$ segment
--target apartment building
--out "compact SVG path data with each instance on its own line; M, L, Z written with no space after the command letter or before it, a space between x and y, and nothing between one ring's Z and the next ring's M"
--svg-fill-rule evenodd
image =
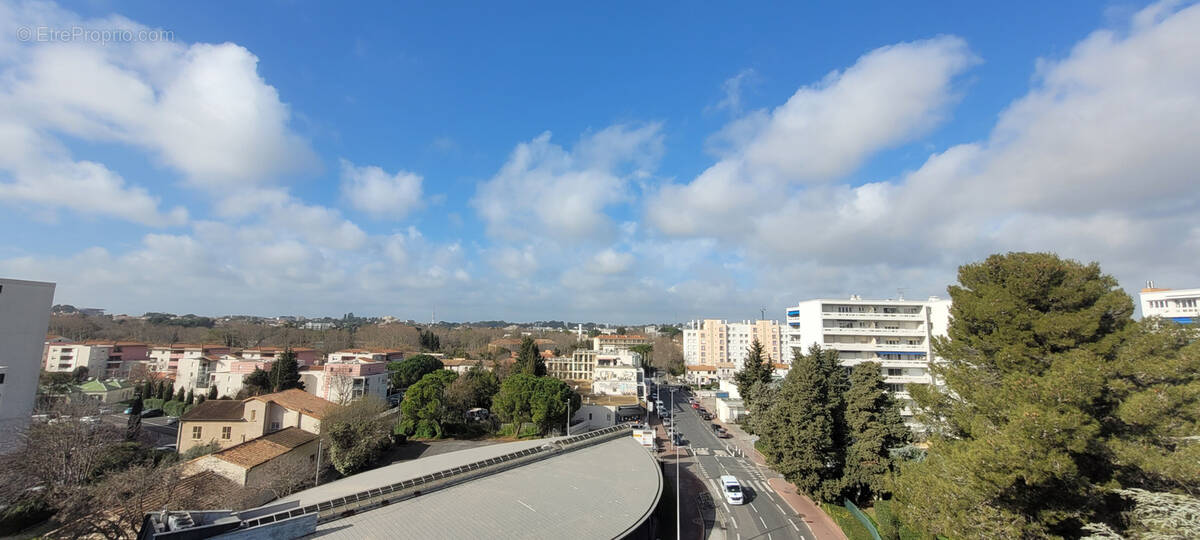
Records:
M864 300L856 295L846 299L818 299L805 301L786 310L787 332L787 346L791 352L805 353L813 344L838 351L842 365L849 367L868 361L880 363L884 380L893 396L905 405L902 411L906 422L913 426L908 386L912 384L929 384L933 382L928 366L933 359L932 337L946 335L951 301L932 297L924 301L900 300Z
M310 433L319 434L321 421L338 405L298 389L290 389L280 392L258 396L243 400L208 400L192 408L180 418L177 439L177 451L182 453L194 447L214 442L224 449L291 426Z
M255 347L243 349L237 354L245 361L271 363L283 354L286 349L285 347ZM303 347L296 347L291 349L295 355L297 362L300 366L305 366L312 365L318 362L320 358L319 352L315 349Z
M33 410L43 350L55 288L55 284L51 283L6 279L0 279L0 454L16 449L21 435L27 427Z
M387 397L389 375L386 362L369 362L358 360L329 362L321 366L312 366L301 372L301 380L305 386L305 391L332 402L345 403L371 394L382 399Z
M554 357L545 360L547 375L565 381L592 381L598 351L587 349L576 349L570 357Z
M640 345L647 345L651 344L651 340L645 336L639 335L615 335L600 335L593 338L593 350L612 353L613 352L631 352L632 347Z
M178 364L181 359L188 358L195 358L205 356L215 357L232 352L229 346L205 344L170 344L168 345L150 345L149 350L149 364L155 372L171 375L175 375L178 370Z
M47 346L45 370L49 372L71 372L80 367L86 368L90 375L103 376L108 369L109 359L113 349L113 345L107 344L98 344L90 345L79 343L56 343Z
M683 350L686 365L715 365L729 363L740 366L746 358L750 347L756 338L763 347L764 353L771 363L790 363L790 354L783 350L783 334L782 327L778 321L770 320L745 321L732 323L717 319L693 320L683 332Z
M1183 324L1195 324L1200 322L1200 288L1186 289L1178 289L1156 288L1151 280L1140 292L1140 301L1143 317L1159 317Z
M398 350L378 350L356 349L349 349L335 352L328 355L327 361L331 363L360 361L363 362L386 362L400 361L404 359L404 353Z

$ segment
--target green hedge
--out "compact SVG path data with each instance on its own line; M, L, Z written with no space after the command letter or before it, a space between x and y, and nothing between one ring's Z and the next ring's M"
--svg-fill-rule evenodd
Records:
M928 540L930 536L920 534L909 529L901 523L899 519L895 514L892 501L886 501L882 500L876 502L874 507L875 519L879 533L884 540Z
M177 417L181 416L195 406L193 405L188 405L184 402L172 400L165 403L162 407L163 410L166 415Z
M155 398L151 398L143 400L143 410L158 408L162 408L164 404L164 400Z

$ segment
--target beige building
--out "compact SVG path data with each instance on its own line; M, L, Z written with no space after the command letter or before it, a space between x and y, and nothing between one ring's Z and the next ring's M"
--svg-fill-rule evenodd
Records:
M705 319L691 322L683 334L683 344L685 365L716 365L726 363L732 363L740 366L748 355L748 351L756 338L763 347L764 354L770 363L789 363L791 358L783 354L783 336L782 327L778 321L770 320L745 321L732 323L717 319Z
M651 344L651 340L644 336L640 335L601 335L593 338L593 349L597 351L606 352L630 352L632 347L639 345L647 345Z
M317 456L319 435L294 427L288 427L189 461L182 466L184 475L189 476L206 471L211 471L231 480L241 486L266 486L272 483L272 477L285 474L292 475L302 472L315 471Z
M194 407L180 418L177 440L178 452L183 453L193 447L215 442L222 448L228 448L289 427L294 427L310 433L320 433L320 421L337 405L299 389L292 389L281 392L257 396L244 400L208 400Z

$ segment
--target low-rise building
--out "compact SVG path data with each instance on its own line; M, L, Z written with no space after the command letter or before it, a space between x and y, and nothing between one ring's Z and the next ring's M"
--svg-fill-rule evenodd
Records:
M110 379L106 380L93 379L74 387L74 392L101 403L110 404L131 400L136 392L136 386L125 380Z
M214 357L230 353L232 348L222 345L190 344L171 344L167 345L150 345L149 350L149 363L153 371L173 376L177 373L179 361L186 358L193 358L205 356Z
M55 343L47 346L47 354L45 370L49 372L72 372L79 367L86 368L89 375L101 377L106 373L109 358L112 351L112 345L108 345L76 343Z
M296 427L289 427L223 449L192 460L183 465L183 475L190 476L206 471L211 471L231 480L240 486L256 487L270 485L274 476L316 473L319 435Z
M388 372L386 362L368 362L352 360L348 361L329 362L321 366L314 366L301 372L301 378L305 385L305 390L321 398L337 403L345 403L369 395L386 398L388 386Z
M239 352L239 356L245 361L253 362L272 363L284 353L288 349L285 347L257 347L244 349ZM306 366L315 364L321 359L318 351L314 349L305 347L295 347L290 350L295 354L297 362L300 366Z
M651 340L645 336L639 335L615 335L600 335L593 338L593 350L610 353L617 352L630 352L634 346L651 344Z
M180 418L177 439L177 450L182 453L193 447L215 442L223 449L287 427L295 427L311 433L320 433L320 421L337 405L299 389L291 389L280 392L258 396L242 400L208 400L195 406Z
M689 384L705 385L718 381L718 368L714 365L688 365L684 367L686 368L685 379Z
M348 349L335 352L328 355L327 363L360 361L365 362L393 362L403 360L405 356L403 351L383 349L378 350L358 349Z
M747 414L743 400L739 399L725 398L716 398L717 417L723 422L739 422Z
M481 364L481 360L471 360L464 358L449 358L442 360L443 365L443 369L455 372L460 375L464 375L474 367ZM491 369L487 366L484 366L483 369ZM549 359L546 364L549 365Z

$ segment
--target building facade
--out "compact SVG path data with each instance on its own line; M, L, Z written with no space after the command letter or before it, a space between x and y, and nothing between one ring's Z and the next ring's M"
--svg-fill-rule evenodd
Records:
M725 363L732 363L739 366L743 363L754 340L757 339L763 347L764 353L771 363L789 363L791 357L789 352L784 350L782 327L778 321L770 320L745 321L731 323L717 318L691 321L683 333L683 348L685 365L715 365Z
M20 437L30 422L33 409L43 351L55 287L53 283L0 279L0 454L14 450L19 443Z
M177 372L179 361L186 358L195 358L203 356L217 357L231 352L230 347L221 345L189 344L171 344L167 345L153 345L149 347L149 363L153 371L174 376Z
M645 336L639 335L600 335L593 338L593 350L604 352L632 352L632 347L640 345L647 345L651 344L651 340Z
M933 382L929 367L934 358L932 343L934 337L947 335L951 302L934 296L924 301L898 300L865 300L853 295L848 299L818 299L805 301L787 309L787 346L791 353L805 353L814 344L837 351L842 365L848 368L863 362L878 362L890 392L902 405L902 413L906 422L915 427L908 386L914 384L929 384Z
M323 399L337 403L345 403L369 395L373 395L383 399L387 397L389 375L386 362L350 361L329 362L321 366L315 366L300 373L305 386L305 390Z
M1183 324L1197 324L1200 320L1200 288L1186 289L1177 289L1155 288L1153 282L1148 282L1146 288L1141 289L1140 300L1143 317L1159 317Z
M177 449L181 454L194 447L215 442L221 448L227 448L291 426L310 433L320 434L320 423L336 404L312 395L302 390L291 389L280 392L258 396L243 400L208 400L192 408L180 418L177 439Z
M71 372L80 367L86 368L90 376L103 377L107 370L113 345L70 343L57 343L48 345L47 349L45 370L49 372Z

